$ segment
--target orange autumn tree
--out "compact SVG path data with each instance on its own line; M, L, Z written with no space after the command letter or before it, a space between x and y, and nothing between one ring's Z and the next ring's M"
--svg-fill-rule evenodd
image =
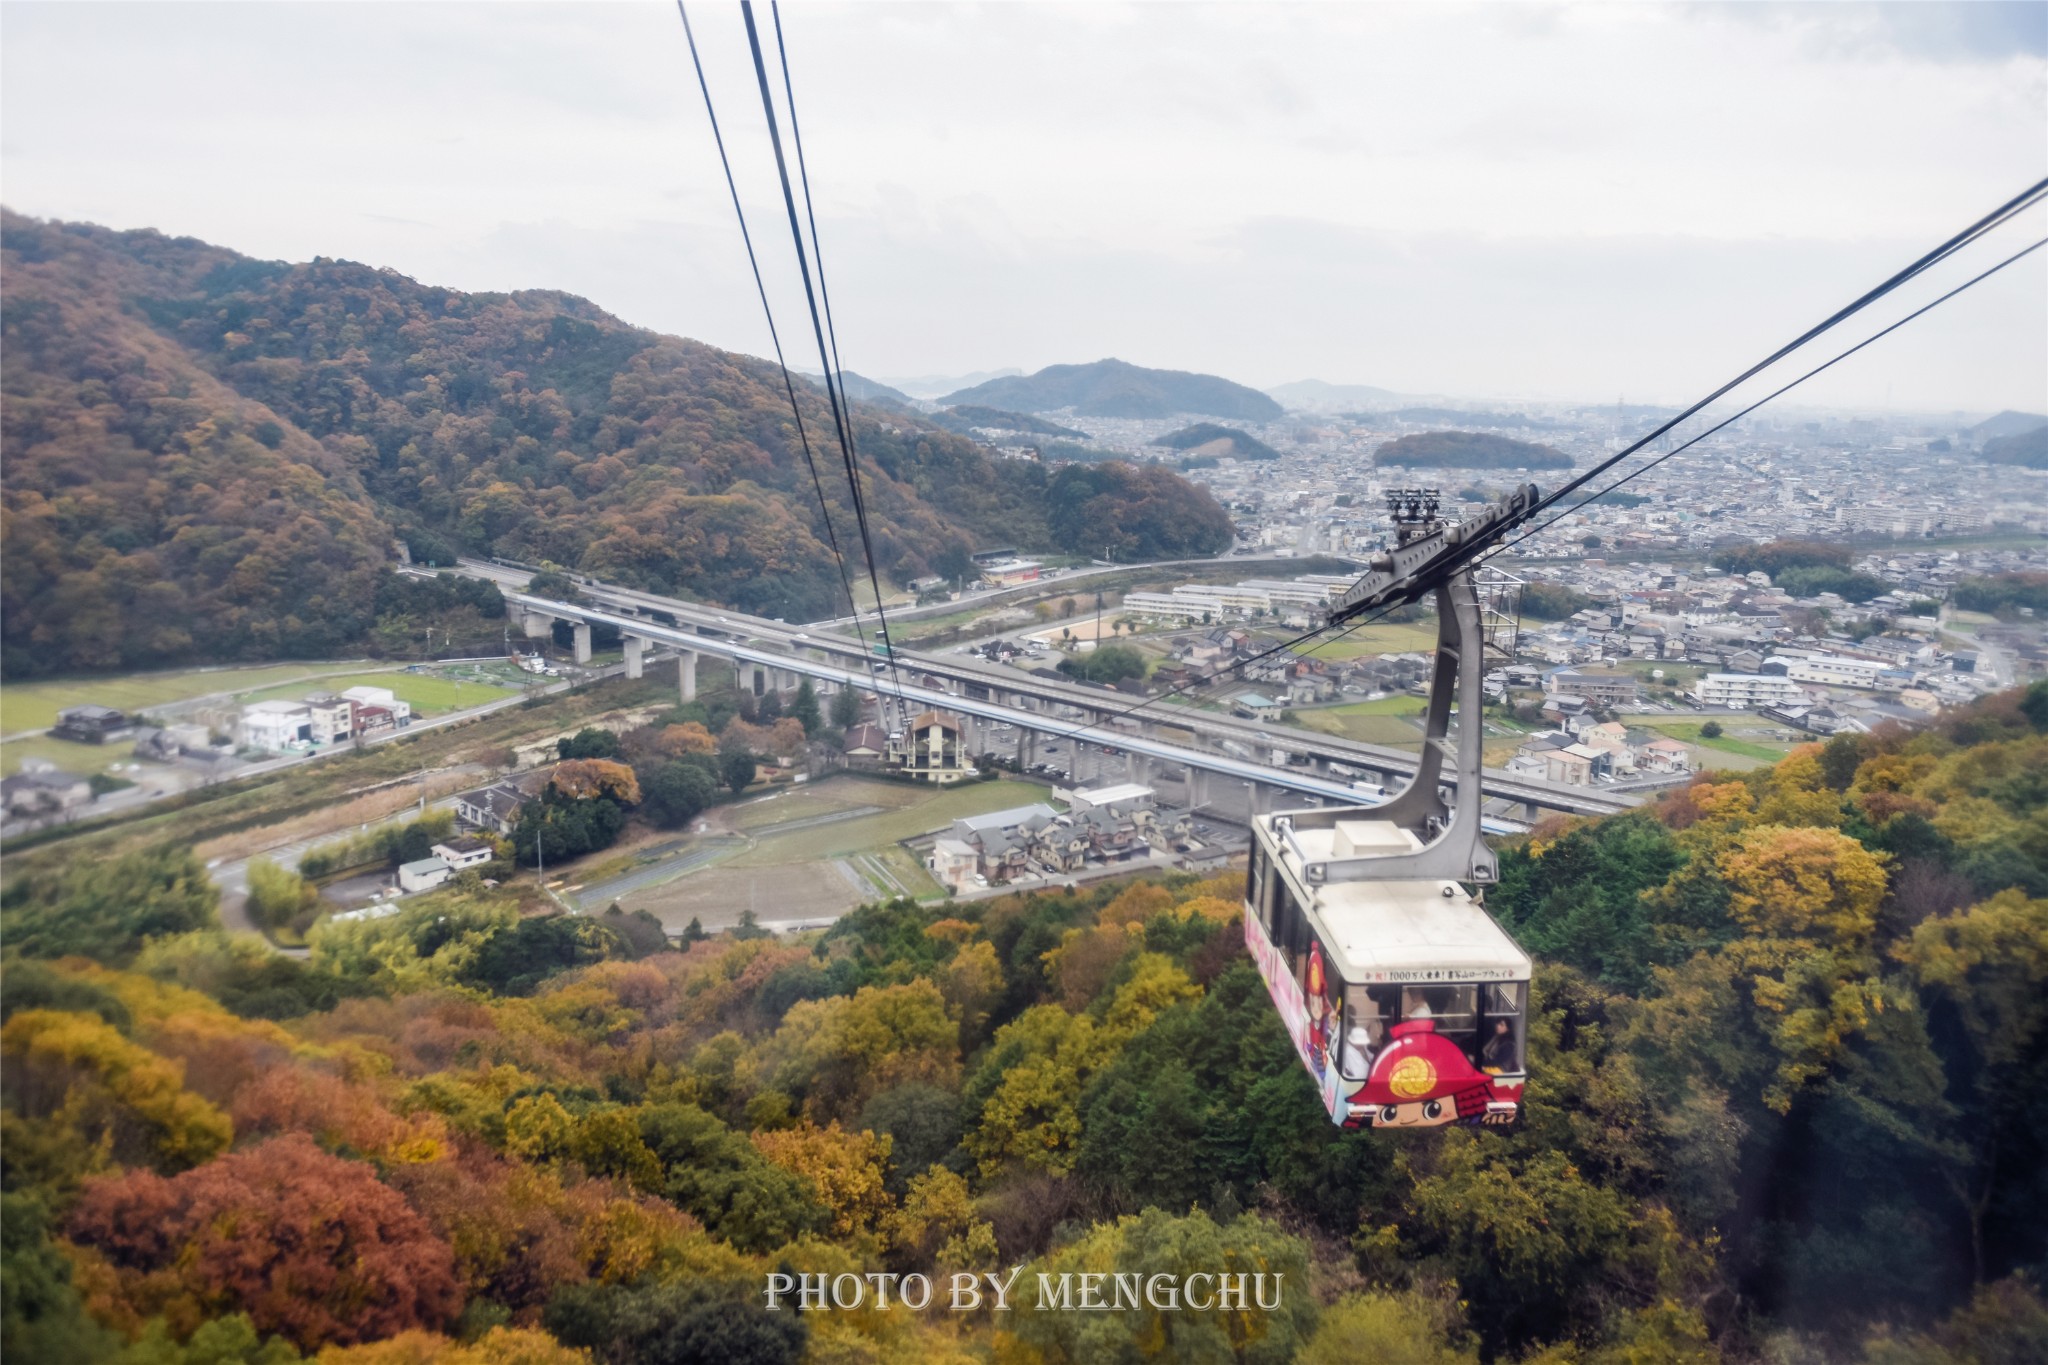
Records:
M577 800L604 796L626 805L637 805L641 798L638 782L632 769L626 764L604 759L575 759L557 764L549 781L550 788L565 798Z
M449 1323L462 1305L453 1253L397 1191L382 1183L369 1165L328 1155L304 1134L293 1133L226 1156L170 1179L138 1171L89 1183L67 1224L69 1238L95 1255L81 1277L102 1289L109 1318L132 1323L160 1314L182 1335L214 1316L245 1312L262 1334L280 1333L304 1349L373 1340L415 1328L439 1329Z

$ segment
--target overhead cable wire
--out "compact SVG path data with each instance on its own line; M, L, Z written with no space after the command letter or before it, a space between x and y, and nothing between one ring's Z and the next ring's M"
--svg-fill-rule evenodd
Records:
M1543 524L1510 541L1483 543L1470 559L1491 558L1677 454L1795 388L2047 245L2046 237L2009 256L1858 343L1620 479ZM2048 180L2044 180L1930 253L1802 337L1800 342L1781 348L1770 360L1759 364L1630 448L1634 451L1775 361L1904 283L2048 195ZM1108 726L1137 712L1199 687L1190 683L1139 702L1099 721L1086 722L1055 737L1069 738ZM1309 641L1341 624L1333 619L1259 653L1229 670L1238 673L1271 656ZM1626 450L1537 504L1549 505L1628 455ZM1406 603L1390 603L1366 617L1342 624L1346 627L1335 639L1380 620ZM1202 679L1200 690L1223 685L1227 678Z
M1745 382L2014 217L2048 197L2048 179L2042 179L1879 284L1740 373L1619 452L1539 499L1533 510L1540 512L1625 460Z
M747 223L684 1L677 0L692 60L753 275L804 456L817 497L829 545L858 630L859 611L831 515L789 368L786 362Z
M813 285L811 266L800 221L751 0L741 0L741 8L784 199L830 404L842 452L870 581L876 597L876 612L891 674L900 699L903 689L900 666L888 626L863 490L856 459L849 414L845 408L830 349L827 345L818 294Z
M1675 456L1859 352L1940 305L2048 245L2048 238L2042 238L2014 253L1844 351L1637 468L1561 513L1509 540L1491 545L1480 562L1489 559L1536 535Z

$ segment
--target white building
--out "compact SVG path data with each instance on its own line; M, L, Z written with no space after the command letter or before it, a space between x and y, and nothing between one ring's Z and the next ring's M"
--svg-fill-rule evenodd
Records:
M1785 658L1787 679L1800 683L1869 689L1877 686L1878 674L1889 665L1879 661L1823 655Z
M398 882L401 892L412 893L433 889L448 880L451 870L442 857L434 856L402 865L398 868Z
M390 689L368 686L356 686L342 691L341 696L361 706L381 707L389 711L400 725L408 724L411 717L410 704L398 699Z
M1151 786L1135 783L1123 783L1098 788L1074 790L1070 796L1070 805L1076 812L1091 809L1106 809L1120 815L1130 813L1133 809L1148 808L1153 804L1155 793Z
M1788 676L1708 673L1694 685L1693 695L1702 705L1740 709L1751 709L1767 705L1786 705L1798 703L1804 696L1801 686Z
M311 742L312 713L307 703L285 700L267 700L248 704L243 708L240 720L240 742L246 746L276 752L283 752L293 744Z
M977 885L979 854L974 846L958 838L943 836L935 841L931 854L927 856L926 864L936 880L956 893L968 890Z

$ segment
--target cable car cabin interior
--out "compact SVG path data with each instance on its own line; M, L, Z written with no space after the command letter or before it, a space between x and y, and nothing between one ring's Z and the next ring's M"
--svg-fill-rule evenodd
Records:
M1333 1120L1346 1126L1403 1127L1512 1123L1519 1111L1524 1076L1530 959L1460 883L1446 880L1377 880L1370 875L1369 860L1417 852L1423 845L1415 834L1361 807L1298 811L1255 817L1246 893L1246 939L1259 969Z

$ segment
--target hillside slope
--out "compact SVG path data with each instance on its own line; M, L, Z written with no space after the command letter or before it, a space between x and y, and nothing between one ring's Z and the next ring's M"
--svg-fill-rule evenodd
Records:
M1520 441L1483 432L1441 431L1409 435L1381 445L1373 454L1376 466L1404 466L1476 468L1570 469L1573 459L1549 446Z
M558 293L464 294L349 262L265 263L190 240L8 216L0 246L6 285L5 670L22 672L329 652L358 637L394 534L428 550L460 549L561 564L631 586L673 591L793 620L832 614L842 594L778 372L767 362L628 326L586 301ZM854 419L877 558L889 577L966 573L968 552L984 543L1063 549L1049 525L1060 495L1038 465L994 460L973 443L902 412L862 408ZM798 386L842 546L855 526L822 392ZM1134 508L1136 540L1218 514L1208 493L1182 483L1146 496L1167 522L1152 528Z
M1282 416L1282 407L1264 393L1216 376L1143 368L1113 358L1087 364L1050 366L1032 375L998 378L946 396L940 401L946 405L975 404L1026 412L1044 412L1070 408L1080 416L1158 418L1183 413L1262 421Z

